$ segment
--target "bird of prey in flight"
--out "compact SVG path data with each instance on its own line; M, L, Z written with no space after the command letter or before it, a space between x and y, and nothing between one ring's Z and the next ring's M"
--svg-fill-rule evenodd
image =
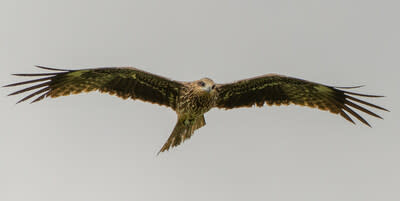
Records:
M379 96L355 93L345 90L357 87L334 87L282 75L270 74L225 84L216 84L213 80L206 78L190 82L176 81L137 69L129 67L99 68L75 70L58 69L39 66L36 67L50 71L46 73L30 74L13 74L17 76L38 77L40 78L11 84L4 86L9 87L35 83L37 84L9 94L14 95L34 90L36 91L21 99L18 103L37 96L32 102L37 102L46 97L56 97L93 91L98 91L115 95L124 99L136 99L169 107L177 113L177 122L171 134L159 152L165 151L180 144L185 140L191 137L194 131L206 125L204 114L212 108L230 109L242 107L250 107L254 105L260 107L265 104L272 105L284 105L293 104L311 107L332 112L340 115L350 122L355 123L349 115L353 116L366 125L370 126L366 120L353 110L355 109L378 118L382 118L364 107L367 106L381 110L389 111L384 108L359 99L354 96L369 97L383 97Z

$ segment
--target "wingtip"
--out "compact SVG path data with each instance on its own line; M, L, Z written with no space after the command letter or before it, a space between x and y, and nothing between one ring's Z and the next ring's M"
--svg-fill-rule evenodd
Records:
M168 151L170 149L168 148L166 149L163 147L158 151L157 156L161 153L165 151Z
M9 94L6 96L11 96L16 95L16 92L14 92Z
M60 69L48 67L39 65L35 65L35 67L42 69L56 71L70 71L66 69Z
M22 99L17 102L15 103L18 104L22 102L26 100Z
M366 122L362 121L361 120L362 124L363 124L369 127L369 128L373 128L372 127L369 123L365 121ZM356 124L353 120L351 123L355 126L357 125L357 122Z
M381 107L381 110L383 110L387 112L391 112L391 111L385 108Z
M344 87L334 86L334 88L345 89L351 89L364 87L367 85L360 85L356 86Z
M163 150L159 150L157 154L155 155L158 156L161 154L159 153L165 152Z
M386 96L380 95L374 95L364 94L352 92L346 91L342 91L346 94L349 94L359 96L365 97L380 98L384 97Z
M20 83L10 83L12 84L8 84L1 87L11 87L16 86Z

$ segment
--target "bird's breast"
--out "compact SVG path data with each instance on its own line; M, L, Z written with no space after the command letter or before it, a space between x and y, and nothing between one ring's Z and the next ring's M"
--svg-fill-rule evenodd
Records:
M178 113L192 116L196 116L201 115L205 113L211 109L215 104L215 97L213 96L209 93L204 94L200 94L186 93L181 96L178 105Z

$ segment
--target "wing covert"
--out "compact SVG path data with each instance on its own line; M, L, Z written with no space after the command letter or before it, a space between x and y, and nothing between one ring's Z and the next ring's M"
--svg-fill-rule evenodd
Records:
M130 98L137 99L170 107L175 109L176 105L176 100L179 95L179 91L182 86L180 82L175 81L156 75L130 67L108 68L100 68L76 70L68 70L36 66L46 70L55 71L50 73L28 74L13 74L17 76L40 77L40 78L7 85L4 87L16 86L35 83L35 85L25 88L8 95L14 95L30 91L37 90L20 100L18 103L25 101L35 96L39 96L31 102L39 101L46 97L51 97L53 98L73 94L77 94L83 92L98 91L115 95L124 99Z

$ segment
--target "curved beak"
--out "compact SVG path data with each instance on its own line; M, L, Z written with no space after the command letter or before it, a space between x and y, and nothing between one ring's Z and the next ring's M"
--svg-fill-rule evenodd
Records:
M211 93L212 87L203 87L203 89L204 91L209 93L210 91Z

